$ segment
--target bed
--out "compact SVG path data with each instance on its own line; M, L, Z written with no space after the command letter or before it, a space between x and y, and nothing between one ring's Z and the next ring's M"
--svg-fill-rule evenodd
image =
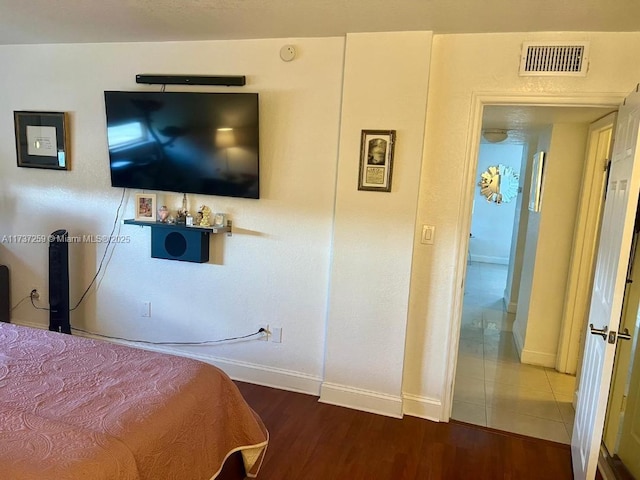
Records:
M0 476L7 479L34 480L116 479L121 480L206 480L218 478L226 458L241 452L246 477L257 476L268 442L268 433L261 420L244 400L236 386L220 369L199 361L86 338L4 323L0 324Z

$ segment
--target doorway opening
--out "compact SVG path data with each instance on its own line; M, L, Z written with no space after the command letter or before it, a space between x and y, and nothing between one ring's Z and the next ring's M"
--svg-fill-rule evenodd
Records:
M520 190L512 202L497 203L481 195L481 185L476 186L471 208L470 235L465 270L465 286L461 304L461 320L451 418L471 423L569 444L573 426L573 406L576 377L557 371L559 339L562 333L561 321L574 234L585 160L585 153L590 124L612 111L612 107L517 105L492 105L487 103L482 107L481 130L506 130L509 138L495 145L479 138L474 182L479 181L483 171L491 166L508 167L518 174ZM543 203L548 217L560 217L541 223L542 212L532 214L528 206L534 155L543 151L549 160L562 159L546 169L546 189L543 193ZM563 248L566 254L558 261L558 255ZM570 354L579 355L576 347ZM555 323L546 322L551 317ZM555 340L555 345L546 349Z

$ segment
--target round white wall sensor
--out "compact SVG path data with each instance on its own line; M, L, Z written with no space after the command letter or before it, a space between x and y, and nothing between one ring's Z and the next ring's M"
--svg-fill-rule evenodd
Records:
M286 45L281 48L280 52L280 56L282 60L287 62L291 61L295 58L296 54L295 46L291 45Z

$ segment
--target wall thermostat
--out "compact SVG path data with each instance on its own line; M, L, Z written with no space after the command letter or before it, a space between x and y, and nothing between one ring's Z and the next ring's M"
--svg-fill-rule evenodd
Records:
M286 45L281 48L280 52L280 56L282 60L287 62L291 61L295 58L296 54L295 46L291 45Z

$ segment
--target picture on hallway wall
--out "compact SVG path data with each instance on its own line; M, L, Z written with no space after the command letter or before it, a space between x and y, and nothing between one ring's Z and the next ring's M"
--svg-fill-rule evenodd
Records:
M544 176L545 152L541 151L535 154L533 158L533 162L530 192L529 205L528 207L531 212L540 212L541 208L542 200Z
M361 137L360 165L359 172L358 190L391 192L391 185L394 149L396 132L395 130L362 130Z

